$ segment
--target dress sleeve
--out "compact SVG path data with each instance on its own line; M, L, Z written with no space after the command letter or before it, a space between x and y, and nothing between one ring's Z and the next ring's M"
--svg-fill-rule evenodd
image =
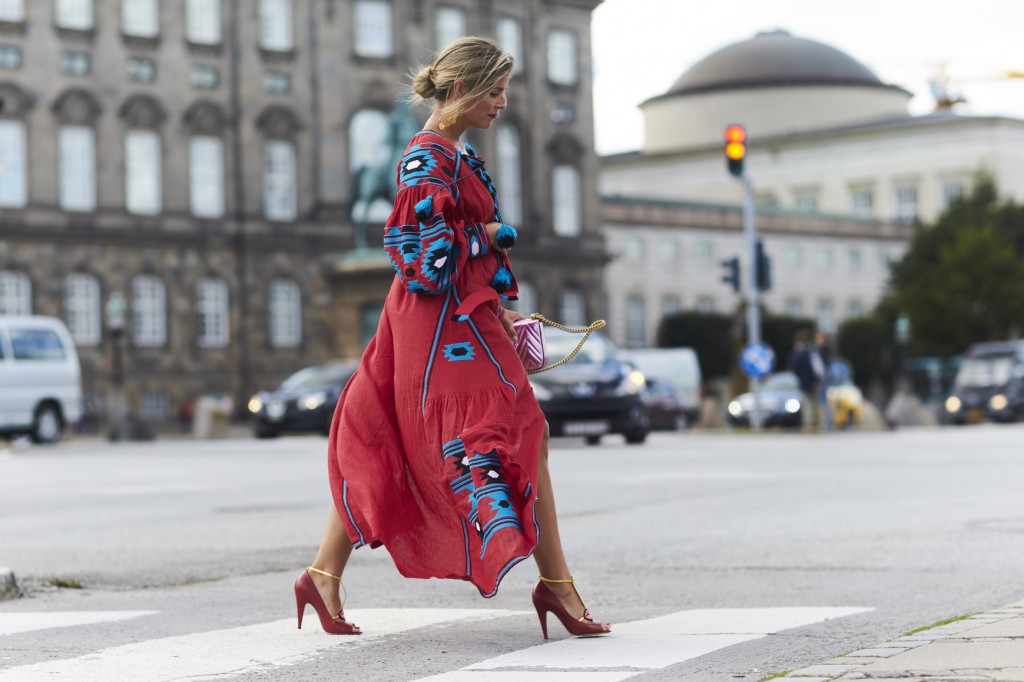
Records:
M399 191L385 231L384 248L399 278L410 293L437 294L445 292L457 281L460 270L468 259L482 256L490 252L489 239L484 224L467 222L454 218L456 202L442 168L451 168L455 161L441 145L422 144L411 147L398 167Z

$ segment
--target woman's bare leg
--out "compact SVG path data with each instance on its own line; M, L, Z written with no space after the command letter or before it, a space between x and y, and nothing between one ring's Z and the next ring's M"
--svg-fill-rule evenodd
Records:
M353 550L353 545L336 508L332 504L328 517L322 541L317 556L311 566L336 576L342 576L348 560ZM336 614L344 607L340 595L340 584L337 580L312 572L308 572L331 614Z
M546 424L542 442L538 469L537 498L535 509L540 535L534 556L541 576L551 579L569 579L571 575L564 554L559 533L552 485L548 465L548 448L549 432ZM548 583L547 587L561 600L573 617L578 619L584 615L585 606L570 583ZM605 629L611 629L606 623Z

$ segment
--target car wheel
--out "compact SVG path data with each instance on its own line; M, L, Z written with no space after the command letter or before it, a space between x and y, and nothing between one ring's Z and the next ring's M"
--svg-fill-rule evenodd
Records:
M63 426L59 410L53 403L45 403L37 409L32 428L31 436L34 443L51 444L58 442L61 436Z
M629 432L624 434L625 442L632 445L643 444L648 436L648 431L640 431L638 432Z
M590 436L586 436L585 441L587 445L594 446L599 445L601 441L601 436L594 435Z
M280 434L273 428L266 424L259 422L254 422L252 429L256 438L265 439L277 438Z

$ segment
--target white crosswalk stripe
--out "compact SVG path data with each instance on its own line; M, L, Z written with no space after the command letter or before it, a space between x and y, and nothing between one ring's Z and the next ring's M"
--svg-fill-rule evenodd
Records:
M107 682L131 668L134 682L159 682L224 679L301 664L330 649L370 646L376 641L418 628L522 615L528 612L491 609L401 609L355 609L348 615L368 633L357 637L324 636L313 614L307 614L308 627L297 631L294 618L259 624L156 639L109 648L72 658L17 666L0 671L0 682L32 682L50 680L74 680L78 682ZM423 682L617 682L650 671L668 667L729 646L757 639L785 630L870 611L859 607L796 607L788 608L708 609L682 611L655 618L616 624L613 633L596 638L564 638L481 661L457 670L422 678ZM159 613L154 611L115 611L107 612L15 613L0 614L0 636L44 629L142 617ZM551 617L550 628L561 637L560 625Z

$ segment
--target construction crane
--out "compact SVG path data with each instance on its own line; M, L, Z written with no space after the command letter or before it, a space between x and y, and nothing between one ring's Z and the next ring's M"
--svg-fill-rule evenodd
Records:
M936 111L950 111L954 105L967 102L963 95L952 90L951 85L955 83L982 82L994 82L1015 79L1024 79L1024 71L1016 71L1010 70L988 74L956 76L950 75L946 64L939 64L935 78L929 79L929 87L934 98Z

